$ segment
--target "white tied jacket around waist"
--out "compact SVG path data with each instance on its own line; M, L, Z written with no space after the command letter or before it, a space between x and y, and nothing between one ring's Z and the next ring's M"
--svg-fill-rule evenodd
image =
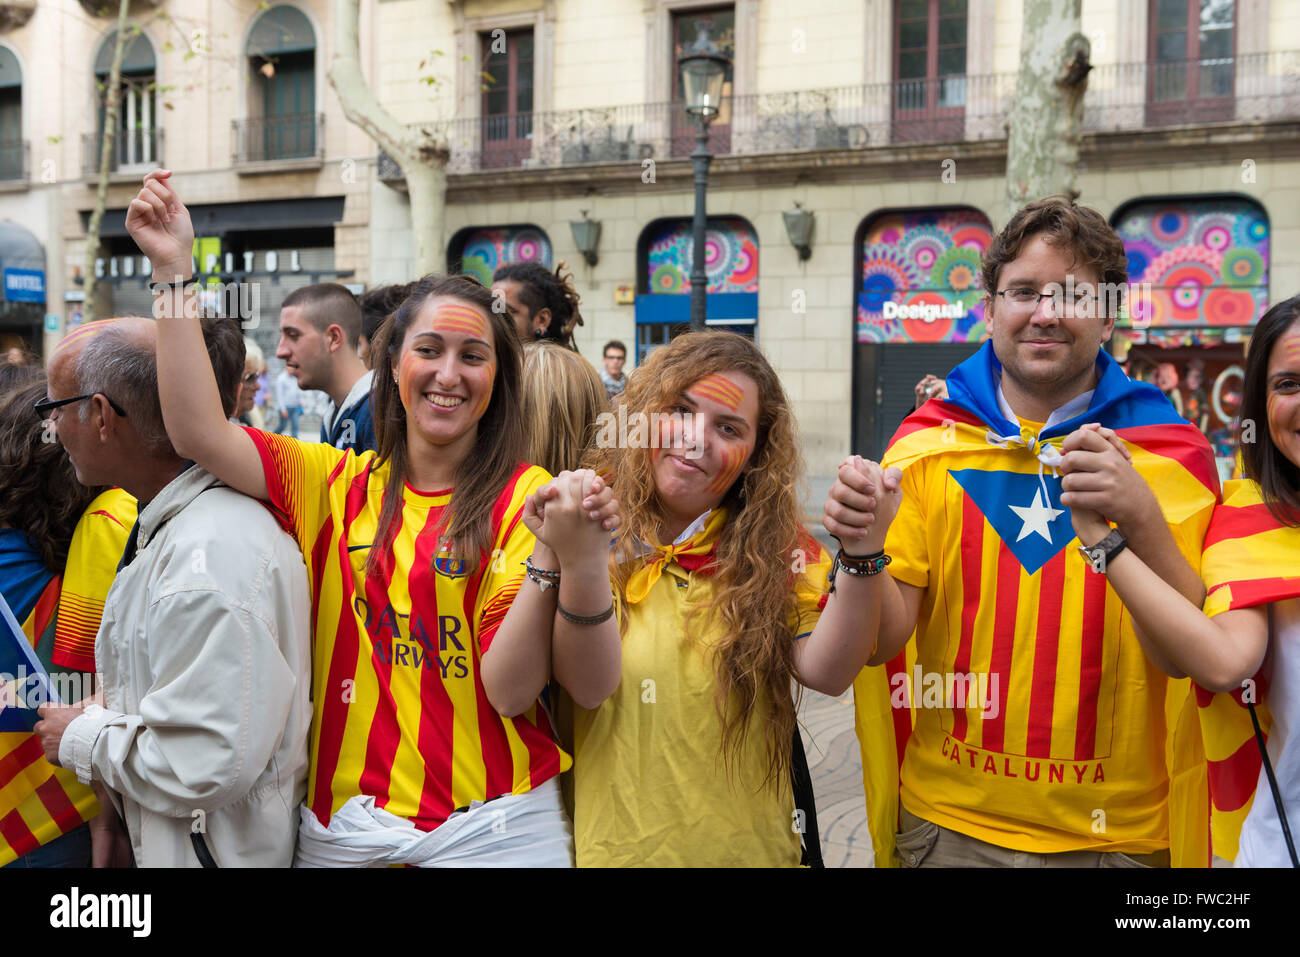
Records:
M119 572L109 592L95 645L106 707L91 707L69 724L60 746L59 760L83 781L100 780L117 795L138 866L201 866L190 833L200 833L217 866L290 866L294 855L299 803L305 797L310 719L310 603L306 571L300 550L261 503L223 486L209 473L194 465L163 489L140 513L135 558Z

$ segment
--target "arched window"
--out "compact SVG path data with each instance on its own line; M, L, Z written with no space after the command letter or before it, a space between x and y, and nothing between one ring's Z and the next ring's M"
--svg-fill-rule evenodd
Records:
M856 332L857 342L980 342L984 336L984 323L979 259L992 240L990 220L977 210L960 207L881 214L870 219L862 230Z
M1199 342L1222 341L1224 328L1253 325L1268 307L1268 273L1270 254L1270 231L1267 215L1257 203L1243 198L1187 198L1133 203L1121 209L1114 224L1126 247L1130 284L1136 284L1127 319L1120 320L1121 327L1144 331L1153 342L1163 339L1192 342L1191 335Z
M283 5L266 10L254 23L246 47L250 80L249 120L245 121L238 150L239 159L247 162L312 157L316 155L319 133L315 105L315 35L307 17L295 7Z
M1220 461L1221 475L1230 475L1237 439L1235 420L1239 410L1244 359L1243 343L1269 304L1270 225L1264 209L1252 200L1235 197L1187 197L1136 201L1118 209L1112 220L1126 248L1129 285L1129 305L1118 321L1111 348L1118 359L1127 363L1128 375L1157 384L1180 413L1206 433Z
M689 329L691 281L694 251L692 222L688 217L653 221L643 230L639 243L639 293L636 300L637 365L656 348ZM758 312L759 245L756 230L747 220L737 217L709 217L706 230L705 267L707 279L707 325L711 328L728 328L751 337L755 336Z
M6 47L0 46L0 181L7 182L26 179L26 151L22 135L22 78L20 66L14 53Z
M120 95L110 160L110 169L115 172L149 169L161 162L159 125L157 115L155 54L151 43L136 25L128 29L120 72ZM85 169L91 173L99 171L107 96L107 86L116 44L116 30L109 33L100 44L94 65L97 118L95 135L87 137Z
M495 270L502 265L515 262L537 262L548 268L552 267L552 247L545 232L536 226L524 224L500 227L472 227L461 231L454 236L448 247L448 271L472 275L490 288Z

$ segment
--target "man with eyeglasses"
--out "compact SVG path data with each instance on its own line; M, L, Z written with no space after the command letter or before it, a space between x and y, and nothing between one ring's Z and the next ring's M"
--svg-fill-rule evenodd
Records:
M49 362L49 398L35 406L64 446L82 485L120 487L138 499L140 510L108 593L94 646L104 701L42 707L36 728L47 760L75 772L80 781L106 788L126 828L135 862L141 866L289 866L297 833L297 804L305 794L310 673L307 576L298 548L263 505L223 486L209 473L177 456L164 425L157 389L156 326L149 318L123 318L85 325L62 341ZM205 317L202 326L227 415L233 411L245 351L237 322Z
M1054 198L1021 209L991 243L981 266L990 341L947 377L948 398L925 401L897 431L880 466L855 457L842 465L826 506L826 524L859 574L873 574L880 614L865 642L875 652L854 686L868 806L878 865L927 866L1125 867L1207 863L1197 791L1171 770L1175 765L1197 778L1195 753L1167 765L1168 713L1190 719L1188 742L1198 746L1194 712L1174 707L1187 701L1186 684L1174 686L1143 652L1130 620L1105 582L1105 562L1127 546L1198 605L1200 545L1219 490L1211 451L1198 430L1177 416L1156 388L1130 380L1103 349L1118 318L1111 290L1126 283L1126 254L1121 240L1099 212ZM1117 527L1100 541L1077 540L1070 509L1099 509L1116 487L1125 492L1105 516Z
M604 346L603 355L603 369L601 376L607 395L611 399L624 391L626 387L626 376L623 371L627 350L625 345L620 341L615 340L609 342Z

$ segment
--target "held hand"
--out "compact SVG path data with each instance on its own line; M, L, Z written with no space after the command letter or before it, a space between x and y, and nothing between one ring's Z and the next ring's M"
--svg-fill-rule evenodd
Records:
M129 205L126 218L126 226L131 237L152 263L155 281L172 282L179 277L189 277L192 269L191 259L194 240L194 230L189 213L170 184L171 171L154 170L145 177L143 187Z
M916 399L914 407L918 408L931 398L948 399L948 394L945 380L928 373L914 388L914 392Z
M1159 507L1151 490L1132 466L1131 455L1122 440L1111 430L1090 422L1070 434L1062 444L1062 503L1071 508L1095 512L1122 526L1140 519Z
M62 737L67 727L74 719L82 714L85 708L84 703L71 706L46 703L39 706L38 713L42 719L35 724L34 731L40 737L43 750L47 761L54 766L61 766L59 762L59 749Z
M598 556L603 562L608 551L609 535L619 524L618 502L602 478L589 469L576 472L562 472L533 496L525 506L524 520L538 540L555 552L563 565L570 564L589 556Z
M835 483L824 506L823 524L827 531L839 540L847 555L863 555L880 551L883 547L887 532L901 504L901 471L893 467L883 470L879 464L853 456L840 465Z

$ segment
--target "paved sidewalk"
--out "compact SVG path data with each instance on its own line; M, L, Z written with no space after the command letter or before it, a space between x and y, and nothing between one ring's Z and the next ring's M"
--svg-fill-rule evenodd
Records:
M859 746L854 729L853 693L851 689L837 699L805 689L799 718L814 788L823 857L827 868L873 866L873 852L867 825Z
M836 699L805 688L799 718L814 789L823 857L827 867L872 867L874 858L867 824L859 745L854 729L853 693L851 688ZM820 524L821 505L833 479L813 478L813 496L821 495L815 506L816 519L807 519L808 529L832 555L838 546Z

